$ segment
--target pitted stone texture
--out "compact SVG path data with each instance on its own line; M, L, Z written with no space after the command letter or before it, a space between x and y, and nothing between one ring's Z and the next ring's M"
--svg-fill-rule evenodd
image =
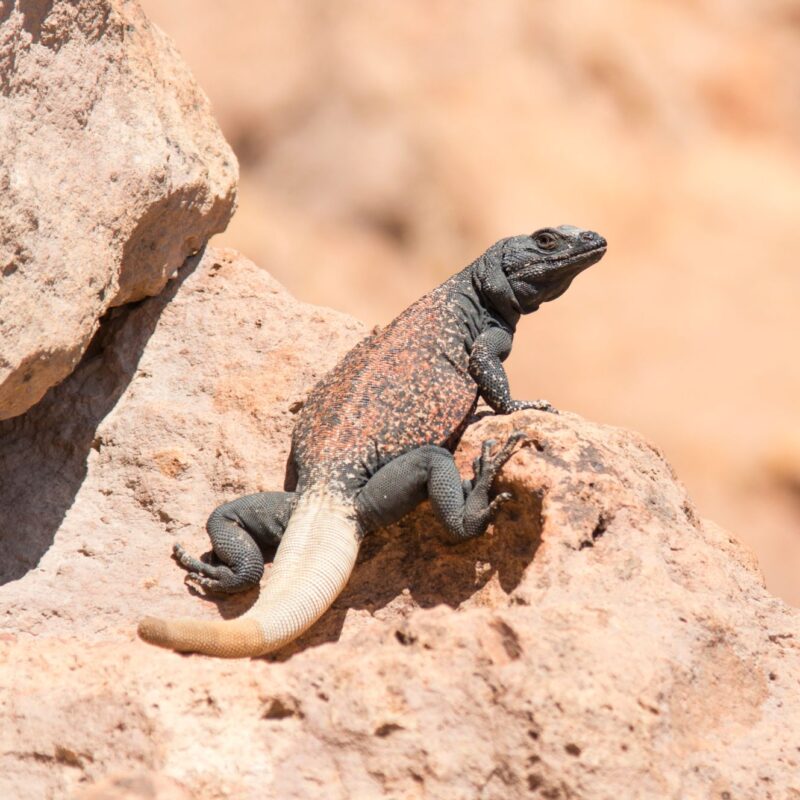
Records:
M0 588L0 796L20 798L104 797L293 798L378 798L752 798L792 798L800 789L800 614L766 592L751 555L714 524L701 520L662 455L634 433L590 423L568 413L557 416L532 411L482 419L469 428L456 458L464 475L486 437L502 441L515 429L529 436L501 472L496 489L515 493L486 536L450 548L440 543L438 524L425 506L397 525L366 538L349 586L322 620L276 658L232 662L160 651L134 639L135 624L145 614L214 618L236 616L253 597L223 601L219 609L186 591L169 547L177 535L195 552L208 548L202 523L214 504L244 492L280 488L294 410L316 378L362 335L364 328L341 315L297 303L264 273L231 252L209 251L193 272L111 324L77 371L22 421L5 422L0 507L3 512L0 569L27 557L30 570Z
M238 173L236 160L212 117L209 104L165 34L149 23L134 0L3 0L0 9L0 420L21 414L74 369L107 309L160 292L171 274L214 233L224 230L233 211Z

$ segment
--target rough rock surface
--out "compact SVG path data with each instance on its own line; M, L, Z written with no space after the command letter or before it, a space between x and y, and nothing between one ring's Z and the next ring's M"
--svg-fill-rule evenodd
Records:
M160 651L134 639L135 622L145 613L215 616L239 613L252 597L214 604L188 592L168 552L173 537L200 551L208 549L201 523L215 503L244 492L279 487L295 406L315 380L364 330L341 314L298 303L261 270L229 251L207 251L161 294L108 320L75 373L24 417L2 423L0 466L0 605L0 796L20 798L448 798L792 798L800 795L800 613L767 593L750 554L716 525L701 520L661 454L635 434L581 420L532 412L481 419L470 427L458 455L464 473L481 440L522 428L531 438L502 471L501 484L516 494L485 538L450 548L439 543L436 523L426 507L366 541L349 587L321 622L292 647L272 658L232 662Z
M209 103L168 39L146 19L133 0L0 0L0 420L23 412L40 399L47 389L72 372L107 309L158 293L175 270L214 233L224 229L233 210L238 171L236 160L211 115Z

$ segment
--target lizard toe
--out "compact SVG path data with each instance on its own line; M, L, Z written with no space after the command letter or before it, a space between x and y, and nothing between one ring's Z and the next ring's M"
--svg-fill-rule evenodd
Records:
M202 588L206 592L229 595L248 591L258 586L258 582L239 576L227 567L217 567L215 575L211 576L197 572L189 572L184 581L191 586Z
M495 474L508 461L515 451L518 444L527 438L526 433L519 431L515 431L510 435L501 449L494 457L492 461L492 467Z
M190 555L185 550L178 542L173 547L173 556L180 565L191 573L196 573L208 576L213 578L218 577L218 567L208 564L200 559Z

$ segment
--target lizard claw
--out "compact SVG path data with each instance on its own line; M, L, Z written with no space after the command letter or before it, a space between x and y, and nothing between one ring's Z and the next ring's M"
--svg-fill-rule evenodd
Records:
M500 492L490 503L488 509L490 519L492 519L502 505L512 499L513 495L509 492Z
M216 594L230 595L254 589L258 584L237 577L228 567L221 566L212 569L216 570L216 575L205 574L195 571L190 571L185 577L185 583L194 588L201 587L205 593L211 592Z
M198 572L188 572L184 579L184 582L191 587L201 587L204 591L219 592L224 591L219 587L220 581L204 575Z

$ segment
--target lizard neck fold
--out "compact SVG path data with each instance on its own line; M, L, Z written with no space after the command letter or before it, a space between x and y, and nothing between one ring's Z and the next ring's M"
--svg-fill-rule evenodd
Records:
M513 334L521 315L521 310L508 279L500 266L499 260L491 250L473 263L470 267L472 274L472 282L479 299L487 312L499 319Z

